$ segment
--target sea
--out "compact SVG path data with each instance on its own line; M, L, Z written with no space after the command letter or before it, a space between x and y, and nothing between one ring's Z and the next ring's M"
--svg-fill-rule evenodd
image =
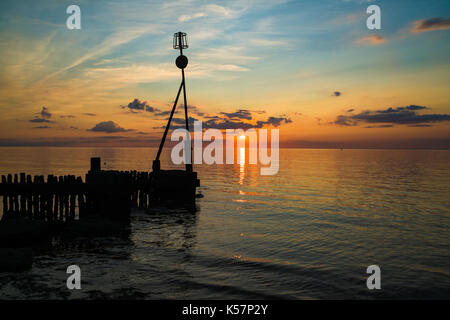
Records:
M31 269L16 273L0 272L0 299L446 299L450 298L450 150L280 149L279 170L276 175L261 175L261 165L242 163L231 165L194 165L201 183L195 211L162 208L132 211L129 237L103 237L62 242L57 240L36 255ZM150 171L157 150L152 148L0 147L0 174L24 172L33 175L78 175L84 177L90 166L89 157L101 157L102 169ZM69 290L66 285L69 265L78 265L81 271L81 290ZM379 266L381 288L369 290L367 286L367 268L373 265ZM163 153L161 168L175 168L168 153Z

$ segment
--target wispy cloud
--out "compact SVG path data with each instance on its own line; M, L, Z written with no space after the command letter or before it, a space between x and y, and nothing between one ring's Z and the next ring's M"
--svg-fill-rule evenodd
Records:
M144 35L153 34L159 34L161 33L159 25L149 24L151 25L146 24L145 26L135 27L130 27L119 30L113 33L109 36L104 39L99 45L93 48L86 54L78 58L70 64L47 76L45 80L52 77L71 69L76 67L89 60L100 57L108 53L113 49L135 40Z
M431 31L438 30L445 30L450 29L450 18L432 18L428 19L424 19L413 22L413 28L410 30L414 33L418 33Z
M187 15L185 14L180 16L178 19L179 22L186 22L195 19L208 16L207 15L207 14L203 12L198 12L198 13L191 15Z
M387 41L385 38L378 34L374 34L366 37L364 37L356 41L357 43L362 44L377 45L385 43Z

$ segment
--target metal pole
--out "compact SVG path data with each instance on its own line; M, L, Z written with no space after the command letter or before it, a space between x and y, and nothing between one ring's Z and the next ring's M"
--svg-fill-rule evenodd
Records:
M181 88L184 87L183 82L182 82L178 91L170 116L161 141L155 161L159 161L160 155L162 151L165 141L170 125L172 119L174 114L179 97L181 92Z
M186 129L188 133L189 134L190 134L189 127L189 122L187 108L187 99L186 92L185 79L184 68L182 68L182 79L183 89L184 103L185 115ZM191 172L193 171L192 150L192 141L190 146L191 150L191 162L190 164L186 163L186 171L190 171ZM182 42L182 31L178 33L180 51L180 55L184 54L183 53L182 48L183 43Z

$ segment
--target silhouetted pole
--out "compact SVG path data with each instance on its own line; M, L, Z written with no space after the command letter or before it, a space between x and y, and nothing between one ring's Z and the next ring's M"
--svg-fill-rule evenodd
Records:
M172 119L174 114L179 97L183 86L183 82L182 82L178 91L176 99L175 99L173 107L167 124L161 141L160 144L156 158L153 163L153 171L157 171L160 170L160 163L159 159L165 142L166 138L170 125Z
M182 83L183 87L184 103L185 115L186 129L188 133L189 134L190 134L189 125L189 121L187 108L187 104L186 87L184 69L187 65L187 57L186 60L186 65L185 65L181 67L182 75ZM180 52L180 57L184 57L182 49L183 49L183 34L182 32L178 32L178 37ZM191 172L193 171L192 160L192 144L190 144L191 154L190 158L191 162L190 164L186 163L186 171L190 171ZM186 48L187 46L187 41L186 43Z
M160 170L160 160L159 160L165 141L171 122L173 115L175 111L181 90L183 88L184 103L185 115L185 126L190 139L189 121L187 109L187 100L184 70L188 63L187 57L183 55L183 48L188 48L188 46L186 38L186 34L182 32L174 33L173 47L180 50L180 55L177 57L176 62L177 67L182 70L182 81L176 98L166 127L160 144L156 158L153 162L153 171L157 171ZM190 164L188 163L186 157L186 171L193 172L192 159L192 142L190 145Z

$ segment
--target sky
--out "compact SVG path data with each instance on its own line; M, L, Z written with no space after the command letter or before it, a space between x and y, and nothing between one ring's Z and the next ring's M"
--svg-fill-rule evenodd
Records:
M173 34L179 31L187 32L189 47L184 53L190 61L186 69L187 99L191 121L202 120L205 128L279 128L281 147L340 148L450 148L450 2L446 0L414 1L325 0L321 1L249 0L215 1L180 0L174 1L133 0L129 1L15 1L3 0L0 4L0 146L157 146L180 84L181 74L174 62L179 53L171 47ZM81 8L81 30L68 30L66 9L73 3ZM366 25L368 6L373 4L381 7L381 30L369 30ZM174 125L182 125L183 112L175 114Z

